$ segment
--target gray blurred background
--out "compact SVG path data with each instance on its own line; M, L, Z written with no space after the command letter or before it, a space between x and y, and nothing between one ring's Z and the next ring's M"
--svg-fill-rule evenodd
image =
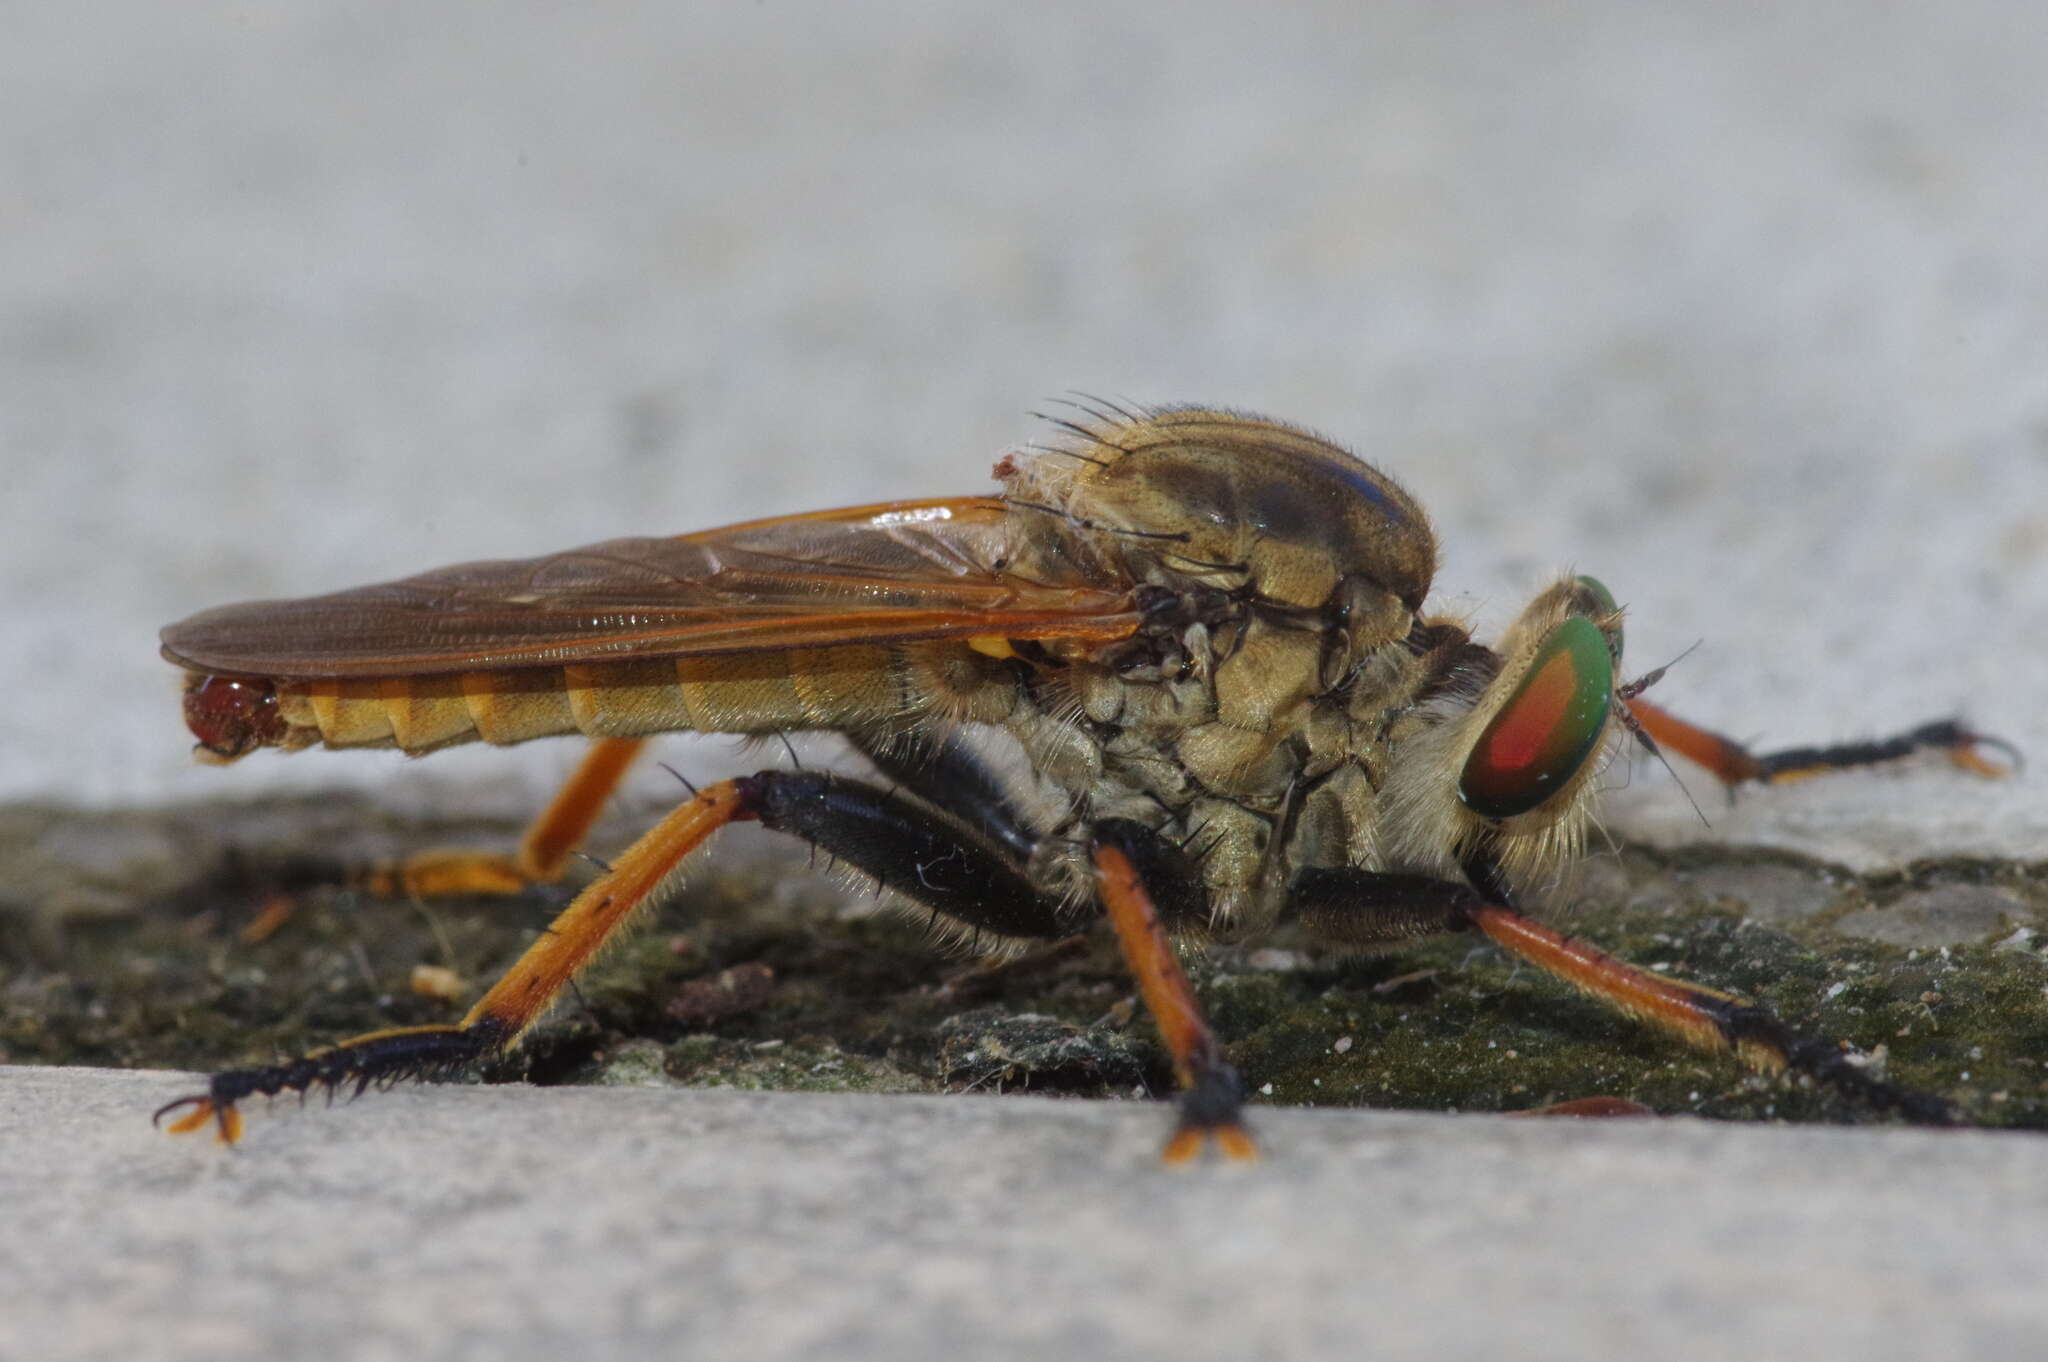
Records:
M1394 472L1434 511L1444 546L1437 601L1496 627L1557 566L1597 572L1630 607L1631 661L1645 669L1700 641L1658 696L1708 723L1773 744L1868 736L1955 710L2048 759L2048 80L2048 18L2033 5L1231 5L269 6L7 5L0 57L0 687L0 796L120 803L353 784L403 804L526 807L573 756L564 744L506 753L261 755L227 772L192 768L156 628L224 600L319 592L455 562L848 502L981 490L994 457L1035 430L1027 411L1062 391L1243 405L1314 425ZM1785 842L1866 864L1929 849L2039 853L2048 813L2040 782L1977 783L1939 771L1770 791L1701 828L1665 775L1638 770L1613 819L1633 835ZM675 740L678 761L717 771L748 761L721 740Z

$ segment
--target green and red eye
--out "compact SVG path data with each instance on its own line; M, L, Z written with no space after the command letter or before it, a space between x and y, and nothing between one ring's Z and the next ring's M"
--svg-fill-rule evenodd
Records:
M1542 642L1514 692L1486 726L1464 766L1459 783L1460 798L1473 812L1490 819L1510 818L1539 806L1568 784L1599 743L1612 701L1615 663L1610 639L1591 619L1575 614L1556 625Z

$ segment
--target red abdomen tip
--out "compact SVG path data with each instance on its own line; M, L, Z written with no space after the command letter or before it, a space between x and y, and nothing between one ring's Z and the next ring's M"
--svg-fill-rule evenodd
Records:
M190 678L183 703L186 724L204 751L223 761L236 758L257 747L280 742L288 728L278 710L274 686L269 681L195 674Z

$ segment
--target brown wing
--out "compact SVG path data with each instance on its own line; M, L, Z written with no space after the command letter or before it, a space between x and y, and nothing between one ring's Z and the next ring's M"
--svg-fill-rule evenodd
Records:
M1138 626L1129 583L1029 580L1009 572L1007 508L986 497L888 503L754 522L673 538L622 539L537 559L467 563L394 582L305 599L245 603L205 611L162 631L166 658L195 671L286 678L415 675L599 661L964 637L1112 639L1127 636Z

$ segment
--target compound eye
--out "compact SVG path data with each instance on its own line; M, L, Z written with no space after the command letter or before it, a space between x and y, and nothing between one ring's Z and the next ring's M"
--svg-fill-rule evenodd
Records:
M1598 578L1582 574L1575 578L1575 584L1581 591L1589 608L1584 612L1595 618L1604 620L1613 618L1619 612L1619 606L1610 590ZM1612 653L1618 662L1623 650L1623 631L1618 621L1612 629L1610 647Z
M1487 725L1464 766L1459 783L1460 798L1473 812L1490 819L1503 819L1529 811L1547 800L1570 781L1601 739L1614 691L1614 663L1607 638L1589 618L1572 615L1555 626L1541 644L1517 688Z

